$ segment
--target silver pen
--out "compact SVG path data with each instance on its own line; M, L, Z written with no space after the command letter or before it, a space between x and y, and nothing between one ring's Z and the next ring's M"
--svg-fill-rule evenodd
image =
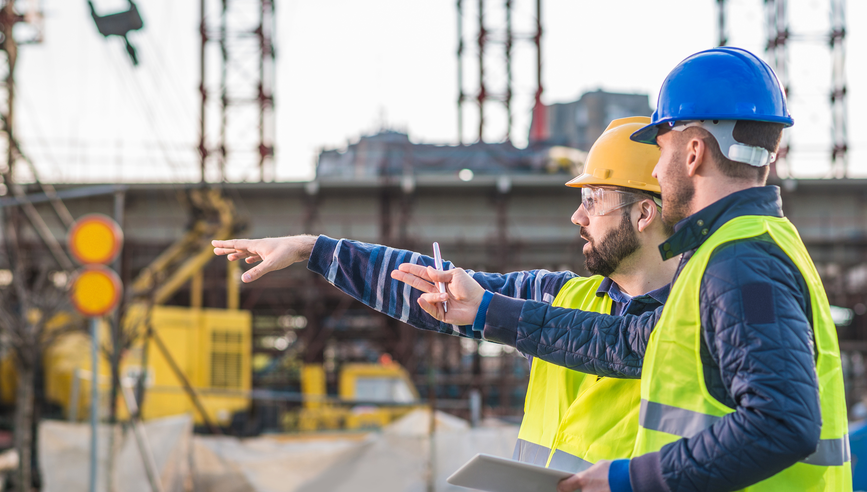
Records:
M435 266L438 271L443 271L442 260L440 249L438 242L433 242L433 248L434 254ZM446 293L445 286L443 282L436 282L436 284L440 293ZM443 306L445 314L448 312L447 305L447 301L443 301Z

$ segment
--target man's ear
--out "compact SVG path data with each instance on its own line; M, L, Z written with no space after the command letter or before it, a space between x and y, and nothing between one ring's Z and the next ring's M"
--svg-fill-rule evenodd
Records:
M701 166L707 162L706 155L708 148L704 139L697 137L692 137L687 144L687 175L693 178Z
M637 224L637 228L639 232L643 232L652 222L655 218L659 217L659 210L652 199L644 200L638 203L638 207L635 208L639 213Z

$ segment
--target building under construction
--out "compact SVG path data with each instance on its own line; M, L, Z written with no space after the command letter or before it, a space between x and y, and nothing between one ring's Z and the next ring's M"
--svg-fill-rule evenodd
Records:
M306 233L378 243L430 254L430 243L439 241L445 258L460 266L479 271L504 272L540 268L583 272L582 240L569 218L580 201L577 192L563 185L575 170L551 164L550 150L507 152L501 145L443 146L412 145L402 134L387 132L364 138L343 151L322 151L318 179L304 183L222 184L218 189L234 204L248 238ZM337 361L377 361L385 353L408 369L425 397L432 369L438 398L465 400L473 388L482 391L485 414L520 416L528 368L519 355L442 336L430 336L364 307L300 265L268 275L252 284L240 284L237 302L226 297L227 262L213 258L203 270L199 295L187 284L174 293L166 304L222 308L234 303L253 314L253 351L275 359L286 357L334 368ZM831 303L842 308L837 311L840 338L854 370L863 370L860 354L867 349L867 230L862 219L867 212L863 189L858 181L801 180L780 182L786 214L798 228L825 281ZM65 200L73 216L96 210L111 215L118 211L127 235L119 272L125 283L130 282L179 236L183 235L189 222L189 185L141 185L120 186L112 193ZM296 391L298 383L274 364L253 378L273 389ZM26 238L32 254L49 266L56 260L34 234ZM57 188L61 195L74 195L76 187ZM62 235L62 225L50 224L55 235ZM48 218L50 203L37 206ZM464 169L475 170L470 179L460 173ZM228 282L238 284L237 271Z
M73 219L95 211L114 217L125 229L125 246L115 268L132 293L163 309L156 321L178 332L199 322L202 334L160 341L159 329L148 329L148 339L161 346L162 362L180 382L168 389L152 384L152 395L171 391L192 402L165 410L196 413L196 424L211 432L254 433L375 427L423 402L476 422L483 416L515 421L522 415L529 368L520 353L492 344L422 332L367 308L300 265L269 274L249 285L240 283L241 265L211 256L210 239L317 234L381 244L431 254L431 243L439 242L446 260L476 271L507 272L540 268L585 273L581 237L569 217L580 204L580 194L563 184L582 169L585 153L613 118L651 113L647 95L591 91L572 103L541 104L541 1L536 1L536 32L522 36L536 45L537 67L533 117L527 149L512 145L512 89L510 52L516 37L509 23L500 38L484 19L484 1L477 4L479 91L465 92L462 79L458 107L474 100L478 108L479 141L466 145L415 144L403 133L387 130L361 138L344 148L322 150L313 181L273 183L273 2L264 0L247 4L202 2L200 29L202 63L199 89L201 108L198 149L201 183L191 184L53 185L39 182L22 184L13 181L10 164L30 165L11 132L14 85L8 82L8 167L5 179L11 193L0 202L18 224L31 223L19 237L27 264L61 286L74 267L60 242ZM848 405L864 401L867 334L867 195L860 180L791 180L772 175L772 183L781 186L786 216L797 226L824 281L842 346ZM343 391L346 375L409 380L394 400L377 401ZM502 103L509 124L502 142L484 143L485 108ZM485 49L504 47L508 82L498 89L485 78ZM55 416L75 421L81 417L78 385L87 380L77 370ZM147 342L128 351L138 357L138 372L128 371L141 387L148 384ZM845 129L836 132L832 158L845 170ZM0 284L13 282L13 258L0 258ZM832 102L838 115L846 87L836 87ZM786 39L785 29L777 26L774 54ZM256 176L258 183L229 182L233 176ZM239 322L229 331L226 311L234 312ZM232 397L234 415L217 404ZM786 2L775 1L773 15L779 18ZM199 356L185 359L176 354L180 347ZM93 388L100 384L96 366L89 377ZM464 32L460 30L459 62L462 66ZM206 70L206 51L218 67ZM135 47L127 41L127 52L136 63ZM395 407L378 414L366 407ZM151 396L146 412L162 401ZM833 43L842 42L842 33L836 30ZM106 17L93 13L98 26Z

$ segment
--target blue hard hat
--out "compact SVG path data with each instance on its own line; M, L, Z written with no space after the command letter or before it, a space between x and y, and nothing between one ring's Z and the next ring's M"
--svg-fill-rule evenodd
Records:
M756 55L744 49L731 47L718 47L694 54L685 59L670 72L661 87L656 109L651 118L651 123L632 134L631 140L655 145L658 125L677 121L696 120L746 120L781 123L788 127L793 125L794 121L788 111L784 91L773 69Z

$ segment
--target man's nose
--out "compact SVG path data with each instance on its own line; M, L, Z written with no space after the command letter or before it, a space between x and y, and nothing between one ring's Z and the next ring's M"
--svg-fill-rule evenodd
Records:
M660 156L651 173L651 174L655 179L659 180L659 179L660 165L661 167L663 157L661 156Z
M589 223L589 218L582 203L573 214L571 218L572 223L579 226L586 227Z

